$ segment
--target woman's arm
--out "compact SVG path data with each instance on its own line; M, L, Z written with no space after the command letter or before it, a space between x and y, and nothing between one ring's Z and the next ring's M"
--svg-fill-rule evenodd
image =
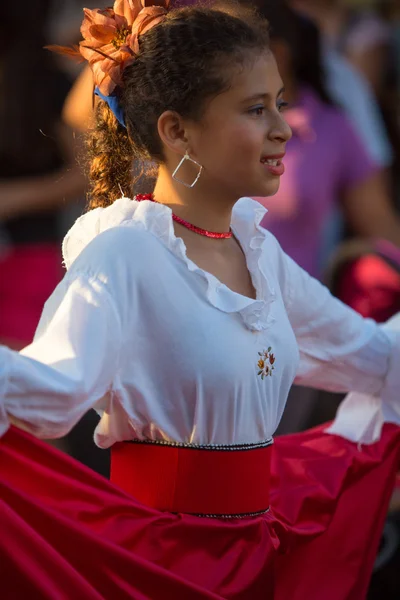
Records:
M6 431L11 421L40 437L51 438L65 435L87 411L110 390L118 367L121 343L121 323L114 301L105 285L101 280L84 274L71 277L69 273L60 284L46 304L34 342L19 353L0 346L0 435Z
M64 104L63 111L63 119L68 126L74 131L85 132L92 127L94 122L93 115L93 101L94 97L93 92L93 77L91 69L88 65L83 70L75 82Z
M367 13L360 18L351 26L345 40L345 46L344 50L347 58L362 74L368 82L373 90L376 96L380 96L385 79L386 71L390 52L391 34L390 29L386 22L374 15Z
M384 43L379 43L370 47L359 49L352 49L347 52L347 57L356 69L363 75L370 85L378 98L381 94L388 62L389 50L389 45Z
M384 171L379 170L370 174L370 176L344 189L342 196L342 200L343 210L347 221L355 235L363 237L378 238L382 238L391 242L400 247L400 218L393 208L390 198L389 191L389 186Z
M400 335L396 332L388 331L371 319L364 319L357 313L332 296L327 288L310 276L285 254L275 240L279 280L288 316L297 340L300 352L300 363L295 383L307 386L338 392L356 391L376 395L398 393L397 389L400 385L400 372L398 360L400 356Z

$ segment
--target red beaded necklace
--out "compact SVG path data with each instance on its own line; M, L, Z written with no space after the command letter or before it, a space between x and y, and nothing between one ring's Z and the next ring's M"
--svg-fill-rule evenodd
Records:
M232 238L232 231L222 233L214 232L209 231L198 227L186 221L173 213L172 214L173 220L197 234L211 238L218 239L227 239ZM137 194L134 199L139 202L145 200L157 202L152 194Z

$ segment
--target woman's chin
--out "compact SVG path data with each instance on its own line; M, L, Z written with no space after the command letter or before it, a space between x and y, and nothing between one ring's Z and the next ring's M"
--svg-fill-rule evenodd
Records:
M257 187L257 192L248 195L254 197L261 197L261 198L275 195L278 191L280 186L280 178L274 178L274 180L268 181Z

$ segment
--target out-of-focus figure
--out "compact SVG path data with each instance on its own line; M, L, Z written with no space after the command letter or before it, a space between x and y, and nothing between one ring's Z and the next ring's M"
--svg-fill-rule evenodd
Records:
M311 21L292 10L283 2L266 1L261 3L261 10L271 23L272 46L286 89L286 98L292 107L284 114L293 131L293 136L287 145L287 153L285 159L286 170L278 194L267 201L261 200L269 210L263 222L264 226L275 234L288 254L312 275L321 278L326 231L339 208L344 215L347 224L357 235L365 237L383 237L400 246L400 223L392 208L388 191L381 176L381 166L375 162L367 152L357 132L342 110L332 102L326 86L318 29Z
M369 9L352 8L349 3L342 0L294 0L292 5L304 11L317 22L324 35L325 43L343 55L362 73L378 97L384 83L384 75L388 64L391 41L391 34L389 26L376 13Z
M16 348L22 347L31 341L45 301L62 276L60 247L59 214L67 202L83 194L85 183L75 159L73 134L61 121L62 105L70 87L70 81L57 67L54 56L43 47L47 44L46 31L52 0L23 1L17 3L7 2L2 8L0 31L2 42L0 50L0 76L1 80L0 101L0 220L1 236L0 259L0 342Z
M381 174L383 180L393 193L393 202L398 208L399 200L400 180L399 176L400 152L399 101L399 58L397 42L396 11L395 2L375 2L376 10L372 11L370 2L368 11L358 3L353 6L350 2L342 0L291 0L291 5L314 21L319 28L322 37L323 55L327 78L327 85L332 96L345 110L350 117L365 145L366 150L383 170Z
M378 75L371 73L371 76L361 68L361 59L357 62L346 50L347 45L343 40L340 44L338 40L343 38L338 34L349 14L348 9L344 4L335 0L291 0L291 6L314 21L320 31L322 58L326 76L326 84L332 97L346 112L352 121L365 145L367 151L376 163L383 167L389 167L394 159L391 147L376 97L377 86L373 86L372 80L381 81L383 70ZM387 57L388 29L380 20L381 30L385 29L385 41L383 52L378 52L376 57L382 59L382 55ZM363 25L371 22L371 16L367 20L361 19ZM351 37L349 29L345 37L348 41Z

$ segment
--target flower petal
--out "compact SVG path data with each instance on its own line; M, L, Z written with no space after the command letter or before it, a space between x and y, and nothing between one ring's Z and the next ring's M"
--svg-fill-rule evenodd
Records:
M95 40L97 44L99 40L96 39L96 35L103 28L110 33L113 31L115 36L116 28L116 24L114 19L110 18L106 18L94 10L89 13L89 9L85 9L85 17L82 23L81 28L81 34L84 39L90 42L90 45L94 45ZM100 41L102 40L102 36L100 36Z
M74 60L79 63L79 62L83 62L84 59L82 55L78 46L66 47L61 46L57 45L48 45L43 48L51 51L68 57Z
M90 65L97 60L103 59L102 58L102 56L91 47L90 48L85 46L85 42L80 44L80 52L84 59L88 61Z
M132 52L136 55L139 53L139 44L138 37L137 33L133 33L135 34L130 35L128 39L127 38L127 43L129 43L129 46Z
M114 62L120 62L119 58L119 54L111 44L106 45L99 48L88 46L86 42L82 42L80 46L80 51L83 57L87 60L92 64L99 61L111 59Z
M90 9L84 8L84 19L81 26L81 35L85 38L90 34L90 27L93 25L98 25L111 27L116 30L116 24L114 16L114 12L110 9L100 10L102 9Z
M133 38L140 35L144 34L154 26L160 22L163 21L166 15L166 9L159 7L150 7L142 10L136 19L132 27L132 34ZM134 44L137 41L133 39ZM134 48L131 43L132 50Z
M144 34L145 33L153 27L164 20L165 18L165 14L157 15L155 14L151 16L150 15L145 19L143 21L140 28L140 35Z
M102 94L107 95L113 92L116 86L122 84L122 70L134 60L134 55L139 52L138 37L164 19L169 5L169 0L115 0L113 8L101 9L84 9L84 18L81 28L83 39L79 48L81 54L89 63L93 71L95 85L99 87ZM128 34L124 43L119 47L114 41L125 37L126 33Z
M170 4L170 0L142 0L143 9L144 8L161 7L167 10L168 10Z
M100 63L96 63L93 67L93 71L95 84L99 89L101 93L107 96L111 94L120 83L122 74L121 70L121 66L116 64L107 70L106 72L102 70L102 66Z
M126 20L129 27L131 26L136 18L143 7L140 0L116 0L114 4L114 10L115 14L123 16Z
M106 25L100 25L94 24L90 26L89 30L91 37L97 41L103 43L101 44L106 44L111 43L115 36L116 32L116 28Z
M127 44L122 45L119 49L121 62L125 62L132 57L134 57L134 53L131 47L130 46L130 35L127 41Z

